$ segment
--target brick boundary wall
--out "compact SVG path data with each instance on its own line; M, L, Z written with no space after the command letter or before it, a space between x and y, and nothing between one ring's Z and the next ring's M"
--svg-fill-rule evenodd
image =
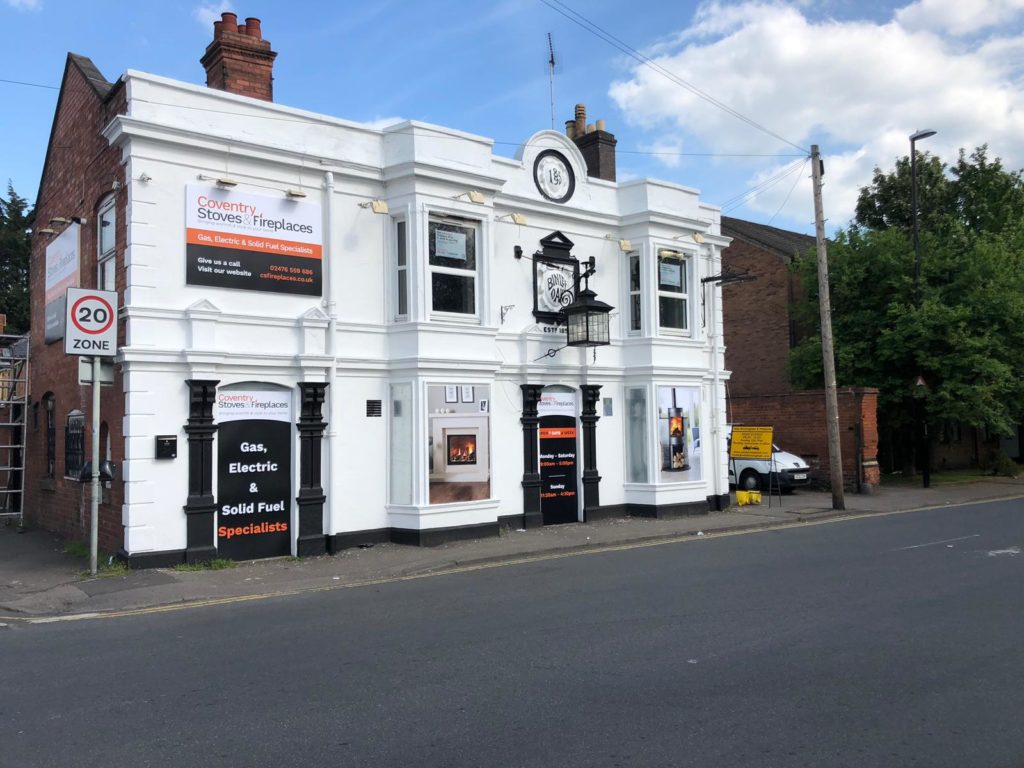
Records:
M729 397L729 418L732 424L774 426L774 440L782 449L800 456L811 465L815 484L825 487L830 486L827 427L824 389L774 395L734 396ZM877 420L877 388L843 388L837 392L844 485L849 490L868 493L879 484L880 474L877 458L878 439Z

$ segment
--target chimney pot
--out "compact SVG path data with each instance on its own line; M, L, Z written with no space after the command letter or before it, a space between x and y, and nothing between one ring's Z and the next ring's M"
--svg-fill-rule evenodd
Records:
M605 121L601 119L592 124L586 124L586 109L584 104L576 104L575 121L567 121L566 126L568 135L580 150L587 168L587 176L609 181L616 181L615 153L616 138L605 130Z
M262 38L261 21L257 18L247 18L245 24L238 24L237 13L223 12L219 22L214 22L214 39L209 44L200 61L206 71L208 87L267 101L273 101L273 64L277 54L272 50L270 42Z

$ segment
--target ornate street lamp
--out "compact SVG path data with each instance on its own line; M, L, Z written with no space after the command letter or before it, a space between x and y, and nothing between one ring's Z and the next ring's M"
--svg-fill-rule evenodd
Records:
M574 281L575 300L561 311L566 320L567 338L567 347L596 347L610 344L609 315L613 307L597 299L596 293L589 289L589 278L596 270L595 258L591 257L586 263L586 268ZM582 278L585 282L583 291L579 290L579 282Z

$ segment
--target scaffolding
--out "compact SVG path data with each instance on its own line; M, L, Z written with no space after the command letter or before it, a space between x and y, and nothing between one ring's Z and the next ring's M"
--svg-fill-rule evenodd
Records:
M24 524L23 496L26 428L26 422L29 406L29 340L27 335L0 334L0 519L8 524L15 519L20 530Z

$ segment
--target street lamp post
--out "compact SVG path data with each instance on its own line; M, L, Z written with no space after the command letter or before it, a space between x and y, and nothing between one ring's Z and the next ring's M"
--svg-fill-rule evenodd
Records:
M914 278L915 303L920 307L922 300L920 285L921 261L919 237L916 162L916 142L935 135L936 131L932 129L922 129L909 136L911 152L911 191L913 246L915 259ZM922 479L923 487L930 487L930 444L927 426L927 403L922 401L917 422L917 429L919 437L919 452L922 457Z

